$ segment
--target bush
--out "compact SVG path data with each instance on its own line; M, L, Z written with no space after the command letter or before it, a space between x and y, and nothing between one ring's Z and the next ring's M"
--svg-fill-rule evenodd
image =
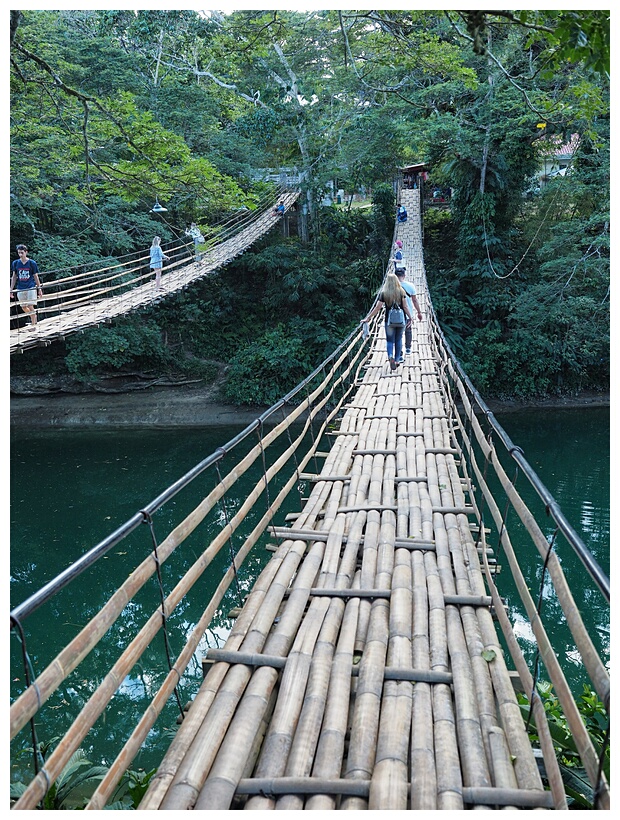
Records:
M240 350L228 371L224 392L226 397L236 404L263 405L271 406L300 382L313 369L313 360L303 337L294 335L284 324L279 324L276 328L268 331Z
M553 692L552 684L546 681L538 681L537 690L543 702L549 728L570 808L592 809L594 798L593 790L589 782L566 718L557 697ZM603 771L609 784L610 781L610 748L606 738L609 725L609 717L602 702L589 685L584 684L582 695L576 699L577 706L596 753L603 761ZM529 718L530 707L528 698L522 694L518 694L518 701L525 720ZM530 740L534 745L539 746L539 740L535 725L532 720L528 727Z
M94 376L98 370L107 369L118 370L130 364L141 367L159 365L167 359L167 354L162 342L160 330L154 322L144 323L135 317L131 317L115 326L105 326L88 329L82 334L72 336L67 341L68 352L65 361L69 373L79 380L86 381Z

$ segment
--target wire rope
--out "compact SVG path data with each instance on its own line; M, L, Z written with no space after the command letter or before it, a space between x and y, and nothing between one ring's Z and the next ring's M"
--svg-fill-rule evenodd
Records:
M551 209L554 205L562 189L563 185L558 185L552 199L539 224L532 239L520 259L510 272L502 275L497 272L492 262L489 249L485 211L483 206L482 215L485 248L488 264L494 276L499 279L504 279L508 278L517 271L522 263L529 253L549 215Z

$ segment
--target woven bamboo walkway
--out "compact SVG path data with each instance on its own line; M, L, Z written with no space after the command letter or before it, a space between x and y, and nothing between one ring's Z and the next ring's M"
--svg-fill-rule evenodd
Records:
M205 679L140 806L140 810L317 809L399 809L554 808L551 792L544 790L509 674L504 663L472 533L467 483L461 473L443 397L439 369L428 340L426 320L414 323L413 352L395 373L389 370L381 321L358 393L348 405L320 474L304 474L313 483L309 498L290 528L273 528L278 547L240 611L224 649L208 651ZM415 284L423 314L427 303L421 248L418 190L402 191L410 219L396 228L403 243L409 279Z
M156 290L151 275L149 281L117 295L110 295L106 298L85 299L80 306L46 318L40 318L33 329L28 323L10 330L10 354L39 345L47 344L88 327L108 322L126 313L159 301L163 298L177 292L229 262L243 252L278 223L280 217L269 207L242 230L211 248L199 261L189 263L185 261L166 265L162 273L162 291ZM277 198L284 201L287 210L293 205L298 196L298 192L289 192ZM114 294L114 289L110 287L110 294Z

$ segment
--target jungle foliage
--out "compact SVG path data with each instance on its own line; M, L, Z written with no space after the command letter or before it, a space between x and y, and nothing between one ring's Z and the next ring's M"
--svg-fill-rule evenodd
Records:
M232 402L269 405L303 378L353 329L372 302L388 259L394 221L393 181L399 167L412 162L428 163L434 182L454 188L450 211L426 210L425 225L426 267L435 310L449 344L483 395L521 397L609 387L609 12L599 11L442 12L434 11L239 11L235 12L62 10L11 12L11 247L24 241L43 272L112 261L149 246L154 233L169 243L193 220L205 231L240 207L254 208L265 194L264 170L295 169L303 174L297 234L286 237L276 231L229 266L158 306L12 360L13 374L53 370L91 383L105 373L135 370L207 379L224 370L223 395ZM580 142L569 173L536 188L543 155L575 134ZM320 203L337 189L372 191L372 208L364 211ZM149 211L156 197L169 208L165 219Z

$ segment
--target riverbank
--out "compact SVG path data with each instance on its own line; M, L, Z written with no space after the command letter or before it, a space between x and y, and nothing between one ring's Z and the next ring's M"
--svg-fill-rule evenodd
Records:
M229 405L221 402L216 389L211 386L176 385L118 392L100 392L21 394L12 391L10 401L10 425L17 427L43 428L112 427L117 428L160 427L193 427L228 425L247 426L268 408ZM493 413L514 411L530 407L548 409L593 406L610 406L610 395L590 392L575 396L524 402L488 400L487 404Z

